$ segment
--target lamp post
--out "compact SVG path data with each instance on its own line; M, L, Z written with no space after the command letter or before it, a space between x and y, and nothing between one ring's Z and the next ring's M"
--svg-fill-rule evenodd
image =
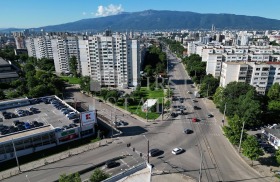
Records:
M227 102L225 104L223 115L223 119L222 122L224 126L225 116L226 110Z
M143 136L147 141L147 163L149 163L149 140L144 134Z
M244 119L241 133L239 146L238 150L238 154L240 152L241 148L241 146L243 134L245 122L245 121Z

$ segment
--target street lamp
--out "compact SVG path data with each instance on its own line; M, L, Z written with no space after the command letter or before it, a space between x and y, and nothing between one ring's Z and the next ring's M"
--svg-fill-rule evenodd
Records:
M147 163L149 163L149 140L144 134L143 136L147 141Z
M238 150L238 154L240 152L241 148L241 146L243 134L245 122L245 121L244 119L241 133L239 146Z

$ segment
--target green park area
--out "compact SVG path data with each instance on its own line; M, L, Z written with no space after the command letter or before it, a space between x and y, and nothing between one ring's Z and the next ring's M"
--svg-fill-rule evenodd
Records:
M133 99L127 99L128 101L126 105L125 102L118 103L118 106L128 111L133 114L135 114L141 117L146 119L146 115L147 117L147 119L150 120L157 119L160 115L162 113L157 112L157 108L156 106L157 104L153 107L149 109L148 113L142 111L142 106L147 99L158 99L158 103L160 107L161 106L164 96L164 92L162 89L156 90L150 90L149 88L145 87L141 87L141 89L137 91L137 90L132 93L130 98L135 98Z
M61 76L61 78L70 84L80 84L80 80L82 80L78 77L73 77L65 76Z

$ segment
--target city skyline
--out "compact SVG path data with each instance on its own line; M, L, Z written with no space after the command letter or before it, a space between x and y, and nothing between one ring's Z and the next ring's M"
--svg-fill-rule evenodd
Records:
M186 11L201 13L215 13L219 14L222 13L263 17L265 18L276 19L280 20L280 16L277 12L277 6L271 6L265 9L262 7L267 6L267 2L262 1L246 0L247 1L238 0L230 2L222 0L215 0L210 2L205 0L195 1L184 1L174 0L171 2L166 0L162 1L157 0L149 1L146 0L133 2L120 0L96 1L85 0L81 3L75 0L70 2L65 0L57 1L51 0L44 4L40 3L40 4L33 0L23 1L16 0L4 1L2 0L2 10L0 13L0 19L1 23L0 28L33 28L50 25L53 25L71 22L83 19L102 17L117 14L123 12L133 12L142 11L150 9L157 10ZM277 0L271 0L268 4L277 4Z

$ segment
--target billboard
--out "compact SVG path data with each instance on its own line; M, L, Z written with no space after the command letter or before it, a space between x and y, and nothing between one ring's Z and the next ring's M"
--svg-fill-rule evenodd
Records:
M94 124L97 123L96 118L96 116L95 111L86 111L88 112L83 112L79 115L81 115L81 124L82 126L90 124Z

